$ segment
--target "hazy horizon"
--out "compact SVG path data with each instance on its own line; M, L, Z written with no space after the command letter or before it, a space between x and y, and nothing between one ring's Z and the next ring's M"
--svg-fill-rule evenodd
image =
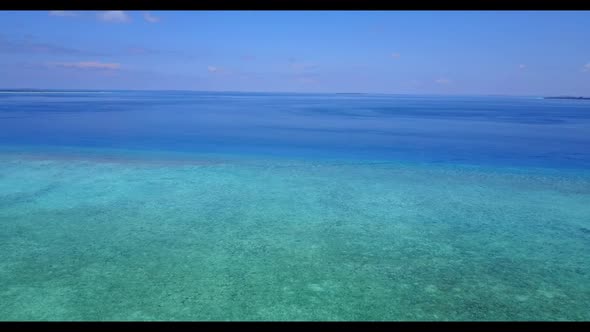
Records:
M451 94L431 93L401 93L350 91L351 92L333 91L322 92L304 91L277 91L233 90L202 90L180 89L120 89L98 88L85 89L67 88L39 88L15 87L11 88L1 87L0 92L18 92L22 90L33 90L43 92L48 92L52 91L61 92L75 91L86 92L95 92L108 91L119 92L128 91L147 92L151 91L156 92L191 92L214 93L245 93L243 94L254 93L283 94L361 94L365 95L416 96L470 97L484 97L488 96L509 97L541 97L556 96L579 97L581 96L561 95L540 95L530 94L526 95L520 94L499 94L455 93Z

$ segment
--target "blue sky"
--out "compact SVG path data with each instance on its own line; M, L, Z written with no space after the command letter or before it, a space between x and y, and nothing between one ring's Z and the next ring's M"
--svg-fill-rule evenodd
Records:
M421 94L590 95L590 11L261 11L73 11L1 11L0 16L0 88L157 89L232 91L321 92L360 92Z

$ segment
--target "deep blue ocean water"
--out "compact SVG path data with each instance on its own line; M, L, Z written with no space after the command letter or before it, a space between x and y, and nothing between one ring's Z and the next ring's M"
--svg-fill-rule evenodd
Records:
M546 100L538 97L373 95L369 94L298 94L129 91L87 91L7 92L0 92L0 306L0 320L345 320L391 321L400 320L589 320L590 300L590 102L586 100Z
M48 93L0 93L0 145L38 145L196 152L247 153L316 158L341 158L381 160L401 160L439 163L586 169L590 166L590 103L585 100L548 100L537 97L500 97L496 96L466 97L387 95L300 94L126 91L56 92Z

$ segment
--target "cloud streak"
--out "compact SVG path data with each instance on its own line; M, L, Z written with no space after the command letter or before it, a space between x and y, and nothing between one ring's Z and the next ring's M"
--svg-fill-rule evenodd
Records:
M208 64L207 69L208 74L213 75L220 77L232 77L234 78L239 77L245 75L242 73L240 73L240 71L233 68L224 67L220 67L215 65L209 65Z
M97 14L98 19L104 22L121 23L125 23L130 21L131 20L129 16L123 11L104 11Z
M32 38L14 39L10 40L4 39L0 36L0 53L43 54L68 55L81 55L85 54L90 55L103 55L77 49L54 44L34 41Z
M288 67L289 69L288 73L284 76L288 79L297 83L308 84L318 83L318 74L317 70L320 67L316 64L305 62L300 62L294 58L290 58Z
M112 52L119 56L158 56L171 57L184 60L184 61L193 60L198 56L190 53L186 53L182 51L170 50L157 49L153 48L134 45L135 46L130 46L123 49L119 52Z
M57 67L65 68L82 69L88 69L93 70L91 69L108 70L119 70L122 66L118 63L105 63L93 61L89 61L87 62L75 62L55 63L51 63L50 66Z
M401 57L402 56L398 53L392 53L391 56L392 58L397 59Z
M443 85L446 85L451 83L453 82L449 79L444 78L440 78L436 80L435 79L435 83Z
M218 73L222 72L222 69L216 66L212 66L210 64L207 68L207 71L210 73Z
M316 78L312 77L302 76L296 78L296 81L303 84L313 84L318 82Z
M146 21L150 23L156 23L160 22L160 18L156 16L149 14L151 13L145 12L144 11L143 16L145 20Z
M72 11L63 11L55 10L53 11L49 11L49 16L68 17L78 16L78 14L76 12Z
M319 67L315 64L311 63L300 62L293 58L289 59L289 64L288 66L291 72L293 72L297 74L309 73L314 71Z

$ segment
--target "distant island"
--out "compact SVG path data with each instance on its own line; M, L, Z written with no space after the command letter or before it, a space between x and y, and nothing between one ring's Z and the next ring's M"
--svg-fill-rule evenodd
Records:
M544 97L544 99L566 99L583 100L590 100L590 97L584 97L566 96L551 96L549 97Z

